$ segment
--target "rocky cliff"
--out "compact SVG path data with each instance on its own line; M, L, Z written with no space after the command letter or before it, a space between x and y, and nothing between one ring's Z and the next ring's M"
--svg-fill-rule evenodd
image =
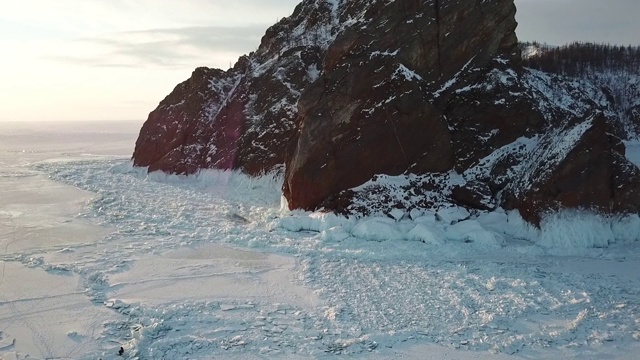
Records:
M285 166L284 192L291 208L320 209L349 213L384 213L394 208L406 209L458 205L488 211L498 206L519 210L527 220L537 224L546 211L569 207L591 208L608 213L640 210L640 170L626 159L620 138L625 128L605 91L589 83L522 67L516 36L514 0L461 1L457 0L407 1L379 0L304 0L288 18L268 29L258 50L240 59L233 69L224 71L200 68L158 105L142 128L133 157L135 165L169 172L189 174L205 168L236 169L255 175Z

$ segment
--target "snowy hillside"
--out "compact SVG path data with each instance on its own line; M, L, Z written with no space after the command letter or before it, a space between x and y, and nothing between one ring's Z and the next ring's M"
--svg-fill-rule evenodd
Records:
M579 79L578 81L587 81L600 88L606 93L607 99L620 118L627 137L634 138L640 136L640 47L629 47L604 44L575 43L559 47L536 43L521 43L521 47L525 66Z

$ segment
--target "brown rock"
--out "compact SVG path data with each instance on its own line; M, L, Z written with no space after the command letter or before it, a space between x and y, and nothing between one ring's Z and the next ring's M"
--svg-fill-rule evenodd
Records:
M523 218L534 224L538 225L546 212L567 208L577 208L588 209L607 214L615 213L640 212L640 170L624 157L624 146L619 138L611 133L611 126L600 113L594 116L585 123L580 123L544 140L541 147L536 151L537 159L533 166L526 168L526 174L508 188L505 205L509 209L514 208L519 210ZM566 154L561 154L553 147L568 146L569 150ZM565 137L579 133L579 139L569 139ZM564 137L559 145L557 136ZM582 132L578 127L585 128Z
M159 105L149 116L140 133L133 156L134 165L148 167L150 171L159 170L172 173L189 174L208 168L225 169L239 169L251 175L257 175L283 167L286 150L297 131L297 102L303 90L319 76L324 48L317 45L329 41L322 36L331 36L331 32L316 36L315 43L310 41L305 31L293 35L294 29L305 28L310 32L324 30L332 20L332 10L327 3L307 2L300 5L292 17L284 19L269 29L257 51L241 58L233 68L226 71L203 68L196 69L190 79L179 85Z
M452 141L456 161L455 168L459 173L476 164L483 158L499 148L513 142L519 137L532 135L543 131L546 124L545 118L537 107L537 103L530 95L530 90L522 79L522 74L513 70L514 64L510 62L505 64L495 61L487 69L468 73L461 76L460 82L468 85L465 89L451 93L446 99L444 109L452 136ZM496 81L491 79L494 71L499 71L500 77L505 77L505 81Z
M489 186L485 183L477 181L472 181L462 185L455 186L452 190L452 200L459 205L481 210L493 210L496 208L494 195Z
M337 2L303 0L291 16L268 29L257 51L243 58L229 71L199 68L158 105L141 130L133 157L135 166L187 175L208 168L239 169L253 176L285 167L284 193L291 208L323 209L345 213L384 214L395 207L409 210L457 204L487 211L498 205L520 210L526 219L537 224L545 212L566 208L588 208L607 213L639 211L640 205L640 170L624 158L624 146L616 136L627 127L611 109L612 96L597 86L522 68L515 33L515 7L512 0L461 1L457 0L418 1L356 0ZM640 123L632 109L626 118ZM395 175L406 176L403 182L389 177ZM606 115L588 116L600 110Z
M436 91L443 96L451 89L448 83L462 70L475 66L484 67L495 56L518 57L515 34L515 8L512 1L495 0L482 2L437 1L433 2L405 1L389 3L372 18L366 29L354 28L340 35L328 50L324 76L304 93L299 104L300 132L293 155L288 159L284 192L291 208L314 209L331 195L363 183L377 173L397 175L409 170L414 173L443 172L450 170L455 164L451 135L443 110L429 99L428 93Z
M159 170L170 171L176 173L193 173L203 165L197 154L196 148L205 144L196 144L194 134L201 132L211 132L211 116L207 111L213 104L220 103L230 89L230 80L227 74L219 70L204 68L198 68L193 73L190 79L178 85L171 94L160 103L157 109L150 113L149 118L140 131L133 156L134 166L150 166L150 171ZM215 78L223 79L226 84L215 89L210 87L210 81Z

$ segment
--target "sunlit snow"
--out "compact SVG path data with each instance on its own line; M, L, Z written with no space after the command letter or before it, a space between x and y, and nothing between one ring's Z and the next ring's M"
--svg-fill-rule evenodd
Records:
M527 358L601 358L631 359L640 348L640 218L636 215L611 219L583 212L566 212L544 220L542 231L528 225L514 212L473 213L457 208L429 211L396 212L371 218L345 218L330 214L289 211L282 206L280 188L283 180L274 174L255 180L234 172L206 171L191 177L173 176L132 168L127 157L136 135L111 134L91 156L95 143L87 134L85 144L66 144L63 134L49 134L46 146L29 148L28 136L19 141L5 130L0 147L0 358L48 358L111 359L314 358L340 355L361 358L423 358L490 359ZM629 143L628 157L637 158L638 146Z

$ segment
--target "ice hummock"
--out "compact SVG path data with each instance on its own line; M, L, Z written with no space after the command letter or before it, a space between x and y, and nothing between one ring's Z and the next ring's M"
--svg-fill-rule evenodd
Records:
M613 348L632 349L640 337L640 288L635 270L640 264L638 215L607 217L583 211L560 212L543 220L541 230L530 225L514 211L476 212L454 207L380 213L370 217L347 217L321 212L288 211L281 201L281 178L277 173L256 180L236 172L207 171L188 177L146 172L120 160L87 158L82 161L38 163L32 170L94 194L78 216L114 230L96 245L68 244L59 249L40 248L24 253L5 254L2 260L53 276L73 275L88 303L112 314L96 335L97 347L77 357L115 359L121 345L125 356L144 358L187 358L280 357L323 358L340 354L364 358L391 358L405 352L411 358L421 358L420 349L427 345L432 353L462 358L476 356L478 350L493 360L515 352L543 358L574 357L589 353L606 354ZM81 327L65 329L61 336L70 341L91 338ZM2 334L8 343L21 334Z

